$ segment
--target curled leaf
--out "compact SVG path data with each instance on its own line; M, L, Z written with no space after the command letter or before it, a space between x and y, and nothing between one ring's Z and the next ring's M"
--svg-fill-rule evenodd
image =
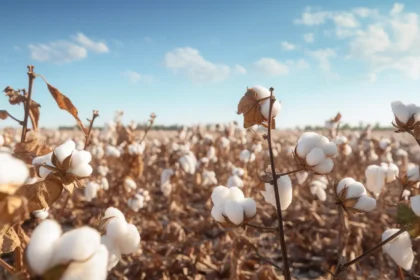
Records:
M9 225L3 225L0 229L0 255L5 253L9 253L14 251L14 250L21 245L19 237L14 229L14 228Z
M244 118L244 128L248 128L254 125L258 125L263 124L265 120L260 111L260 106L258 97L257 93L253 90L252 89L248 89L244 96L241 99L238 105L238 114L243 114Z
M0 226L5 225L12 225L17 223L22 222L28 218L29 216L27 209L28 202L25 197L14 195L9 195L0 201Z
M45 155L51 152L51 148L38 142L38 138L35 137L32 139L21 143L17 143L15 147L14 154L16 157L24 161L28 164L31 164L34 157Z

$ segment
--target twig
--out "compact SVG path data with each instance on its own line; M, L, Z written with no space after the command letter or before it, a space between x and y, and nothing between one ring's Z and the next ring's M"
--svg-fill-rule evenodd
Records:
M408 133L413 136L419 146L420 146L420 139L417 139L413 132L409 130L407 130Z
M275 195L278 223L279 235L278 233L281 248L283 265L283 270L284 276L286 280L291 280L290 270L288 261L287 250L284 233L283 223L283 219L281 211L281 203L279 197L279 193L277 180L273 180L274 189ZM268 123L268 130L267 137L270 159L272 174L276 174L275 169L273 152L272 145L272 139L271 134L272 126L271 128L272 122L272 108L275 101L273 94L274 89L270 87L270 103Z
M96 118L99 117L99 113L98 110L93 110L93 112L92 119L88 121L90 122L90 123L88 131L85 137L85 141L84 150L86 150L86 149L90 143L91 129L92 131L93 124Z
M275 179L278 179L283 176L288 175L302 171L304 170L302 169L296 169L298 170L294 170L287 172L278 174L277 173L275 177L277 178Z
M260 254L258 250L255 250L255 252L259 258L263 260L268 263L274 267L279 270L281 270L283 269L279 266L273 261L267 258L261 254Z
M352 265L358 262L375 251L379 249L391 241L395 238L402 234L402 233L406 231L405 229L400 229L400 230L391 236L372 248L365 252L361 255L352 260L345 263L344 266L347 267Z
M15 272L15 269L9 264L2 259L0 257L0 266L4 268L7 271L12 274L13 273Z
M150 116L149 122L149 126L147 127L143 136L140 142L140 144L144 141L147 135L147 134L152 126L154 122L154 120L156 117L156 116L153 112Z
M400 280L404 280L405 279L404 274L401 267L399 265L398 268L398 272L399 278Z
M7 113L9 117L17 122L22 126L23 126L23 121L19 120L13 116L8 112Z
M28 121L30 109L31 100L32 94L33 80L35 79L35 75L33 72L34 66L30 65L28 67L27 65L28 71L29 82L28 91L28 95L26 96L25 105L25 113L23 123L22 133L21 138L21 142L24 142L26 138L27 128Z
M266 227L253 224L247 223L243 224L246 226L248 226L254 228L255 228L267 231L278 232L278 228L276 227Z

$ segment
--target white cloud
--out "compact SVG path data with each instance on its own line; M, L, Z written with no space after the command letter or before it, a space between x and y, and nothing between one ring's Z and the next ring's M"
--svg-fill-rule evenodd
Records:
M247 72L247 70L241 65L238 64L234 66L234 72L238 74L246 74Z
M44 62L52 62L60 64L63 63L68 63L73 61L80 60L86 58L88 53L86 48L80 46L70 42L66 41L58 41L45 44L29 44L30 55L32 59L37 61Z
M358 22L357 21L352 13L340 13L333 16L333 20L337 26L339 26L349 28L354 28L358 26Z
M106 44L102 42L96 42L92 40L86 36L82 33L78 33L73 39L87 49L93 52L98 53L105 53L109 52L109 50Z
M360 31L354 40L350 42L351 53L354 57L358 58L363 57L367 57L386 50L390 46L390 42L388 34L384 30L381 26L370 25L367 31Z
M231 70L229 66L222 64L216 64L204 59L200 54L198 50L188 47L184 48L179 48L165 54L164 65L169 69L171 69L177 72L182 72L186 74L189 79L195 82L216 82L225 80L231 74Z
M286 62L290 67L295 68L299 70L309 69L310 67L309 63L304 59L300 59L296 60L287 60Z
M154 80L153 76L149 75L144 75L134 71L130 70L126 70L126 71L122 73L124 77L126 77L130 82L134 84L140 82L151 82Z
M374 16L378 15L378 11L374 9L371 9L363 7L359 7L352 10L354 14L362 18L366 18L370 16Z
M416 49L419 45L415 43L419 43L420 35L419 31L418 14L410 13L400 17L391 21L391 28L394 34L395 39L395 43L393 47L398 51L403 52L407 51L414 47Z
M314 42L315 38L314 40L314 34L312 33L307 33L303 35L303 38L305 42L310 43Z
M294 20L295 24L301 24L309 26L318 25L324 24L327 18L331 17L331 12L321 11L312 12L312 8L311 7L307 7L304 13L302 13L301 18Z
M272 76L277 76L284 75L289 73L289 69L287 65L283 64L272 58L262 58L255 63L256 70L264 74Z
M390 12L390 15L393 16L394 16L401 13L402 12L404 8L404 4L399 3L395 3L393 6L393 7Z
M290 43L286 41L283 41L281 44L281 45L283 49L283 50L290 51L296 49L296 46L295 45Z
M319 62L319 66L323 71L328 72L330 73L331 71L330 59L336 56L336 52L332 49L328 48L324 49L320 49L315 51L309 51L309 55Z
M71 37L74 41L64 40L60 40L48 43L34 44L28 44L31 59L42 62L50 62L60 64L67 63L83 59L88 56L88 50L97 53L104 53L109 52L109 49L105 43L101 42L96 42L92 40L86 36L82 33L79 33Z

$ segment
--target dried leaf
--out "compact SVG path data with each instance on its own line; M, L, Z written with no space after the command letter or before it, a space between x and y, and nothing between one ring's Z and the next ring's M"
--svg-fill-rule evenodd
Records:
M420 219L406 203L402 202L398 204L397 209L397 222L407 228L410 235L414 238L420 236Z
M260 111L260 106L257 93L253 90L249 89L241 99L238 105L238 114L243 114L244 116L244 128L248 128L254 125L259 125L264 123L264 119Z
M45 178L47 179L31 184L22 186L16 193L16 194L25 196L29 200L28 206L29 212L34 212L32 211L44 209L49 207L59 198L61 194L63 189L63 185L60 179L56 177L52 174L51 174Z
M38 139L36 137L32 139L21 143L17 143L15 147L14 154L15 156L24 161L28 164L31 164L34 157L45 155L51 152L51 148L45 145L40 145L42 144L38 143Z
M5 253L9 253L14 251L16 248L20 246L20 240L14 228L9 225L5 225L0 228L0 255Z
M339 122L341 120L342 116L340 113L337 113L337 114L331 121L335 123Z
M0 201L0 226L7 225L12 225L17 223L22 222L28 218L29 218L29 214L27 208L28 202L25 197L21 196L13 195L9 195Z
M42 106L36 102L32 100L31 99L30 112L29 111L30 115L29 114L32 124L33 130L37 131L38 129L39 120L40 116L40 109L38 109Z
M47 82L47 86L51 94L57 103L60 109L66 110L68 112L75 118L79 126L85 134L87 131L84 127L82 122L81 121L78 116L78 111L69 98L60 92L59 90L48 83Z
M4 120L8 118L8 112L5 110L0 110L0 119Z

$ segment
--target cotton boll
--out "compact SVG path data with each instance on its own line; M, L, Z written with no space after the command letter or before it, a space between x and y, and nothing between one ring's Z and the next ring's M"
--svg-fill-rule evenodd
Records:
M408 272L411 268L413 263L414 257L412 247L412 243L408 232L404 232L394 239L386 244L382 248L384 253L388 254L393 260L396 264ZM399 229L387 229L382 235L382 241L387 239L399 231Z
M243 222L244 218L244 212L240 202L235 200L227 200L224 206L224 212L228 218L231 222L237 225L239 225Z
M59 162L62 163L67 157L71 155L74 150L76 149L76 145L74 141L70 140L66 142L59 146L54 150L54 154L55 154Z
M45 220L49 215L48 209L39 209L41 210L36 210L31 213L36 219Z
M78 166L90 163L91 159L92 161L92 156L90 152L86 151L73 151L72 157L71 160L71 164L70 168L75 168Z
M415 195L417 196L410 197L410 201L411 207L414 213L418 216L420 216L420 195Z
M235 168L237 167L233 168L232 173L234 175L240 176L240 177L244 175L245 173L244 169L240 168Z
M251 87L251 89L257 94L259 100L266 98L267 98L271 95L270 91L266 88L262 86L258 85Z
M353 178L347 177L343 179L338 183L336 190L337 194L340 194L343 189L346 188L356 182Z
M16 189L11 186L17 187L22 185L26 180L29 176L29 171L25 163L9 154L0 153L0 190L5 193L12 194Z
M315 147L316 147L317 139L320 135L313 132L306 132L301 135L301 136L298 141L297 145L296 150L297 155L302 158L305 158L308 153Z
M319 164L313 167L313 171L314 171L320 174L325 174L329 173L333 170L334 166L334 163L332 159L328 158L326 158Z
M251 198L245 198L245 199L241 201L241 202L243 209L246 218L251 218L255 216L256 214L257 209L256 208L256 202Z
M115 267L117 265L121 258L121 253L114 242L106 235L103 235L101 238L101 242L107 249L109 253L108 256L108 262L107 267L108 271Z
M242 150L240 154L240 160L243 162L248 163L246 162L251 162L255 161L255 154L252 153L248 150Z
M89 182L86 186L84 190L85 200L89 202L93 200L97 195L97 191L99 190L99 185L95 182Z
M398 119L399 121L403 123L407 123L410 117L411 117L405 105L400 101L395 101L391 103L392 110L394 114Z
M85 226L83 227L69 231L63 234L56 244L52 257L50 265L53 267L58 264L64 264L70 261L82 261L87 259L92 256L100 244L100 235L97 231L89 227Z
M230 193L230 189L224 186L218 186L213 189L213 191L211 197L213 204L215 204L215 205L223 203L226 198L229 197Z
M298 184L303 184L305 182L309 175L309 173L305 171L301 172L296 173L297 181L298 179Z
M105 280L107 277L108 251L104 245L100 245L92 257L88 260L84 262L74 262L70 264L60 279L61 280L75 280L86 279Z
M127 222L124 220L117 218L113 218L111 219L110 219L106 226L106 235L110 238L116 242L118 242L119 239L120 241L120 237L125 235L127 232Z
M352 153L352 149L351 146L346 144L343 148L342 153L343 155L348 156Z
M104 214L104 215L103 219L110 218L108 217L113 217L124 220L125 222L125 217L123 213L118 209L113 207L108 207L110 208L107 208Z
M70 169L69 172L78 177L81 178L87 177L91 175L93 170L91 166L88 164L83 164L78 166L77 166Z
M226 186L229 188L234 187L238 187L242 188L244 185L244 183L242 179L238 176L236 175L234 175L229 177Z
M292 201L293 193L291 181L289 175L284 175L286 176L281 176L277 181L279 192L279 196L280 200L281 208L282 211L286 210L290 205ZM275 193L273 185L266 183L265 186L265 191L261 191L262 194L266 202L270 203L272 206L276 207Z
M215 204L212 209L211 212L212 217L218 222L223 223L227 222L226 221L223 215L223 205Z
M308 153L306 157L306 161L308 165L313 166L317 165L323 161L325 157L325 153L324 153L323 149L319 148L320 147L315 147Z
M233 188L229 188L230 193L228 198L232 200L239 201L243 200L245 198L244 194L240 188L236 187L231 187Z
M37 275L43 275L49 267L50 263L54 250L56 244L60 238L62 231L60 225L56 221L52 220L45 220L38 225L32 233L30 241L26 250L26 258L32 272Z
M100 188L101 188L106 191L109 189L109 183L107 179L108 178L102 177L100 183Z
M133 190L135 190L137 187L137 185L133 179L127 177L124 181L124 186L127 191L130 192Z
M372 165L371 165L366 168L365 172L366 180L366 188L377 195L380 193L385 184L387 169L382 166Z
M366 212L369 212L375 209L376 205L376 201L374 198L366 196L367 195L362 195L353 207L355 209Z
M135 225L131 224L128 224L126 228L126 234L120 237L124 237L120 240L120 245L121 253L124 254L130 254L135 252L139 247L141 238L139 233Z
M270 99L268 99L261 102L260 105L261 106L260 111L263 117L267 120L269 119L270 101ZM281 105L279 101L277 100L275 100L274 104L273 102L272 113L272 117L276 117L280 111L281 109Z
M335 143L331 142L330 142L326 144L322 147L326 155L332 157L336 155L337 151L337 145Z
M366 192L364 185L359 182L353 182L351 185L347 186L347 192L346 199L357 198L367 193Z

